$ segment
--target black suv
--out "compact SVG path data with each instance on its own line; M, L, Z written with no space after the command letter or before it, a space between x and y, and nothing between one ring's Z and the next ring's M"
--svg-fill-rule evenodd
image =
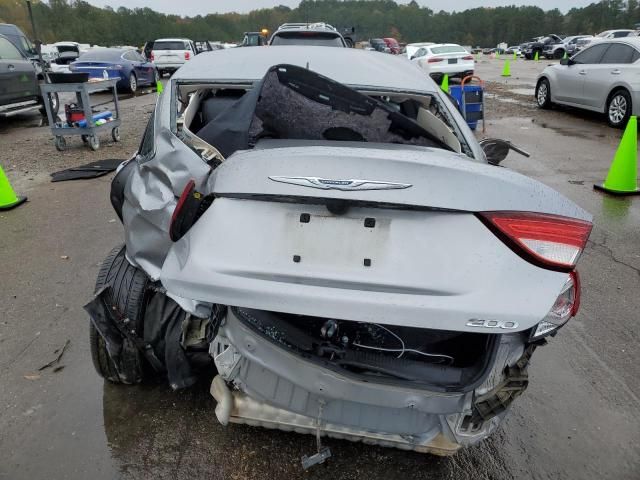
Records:
M26 57L5 35L0 35L0 117L8 117L20 113L26 113L38 109L43 110L43 100L40 88L40 79L33 62ZM58 99L57 94L52 96L52 110L55 116L58 110Z
M546 46L554 44L562 43L563 41L562 37L554 34L550 34L537 41L531 42L526 44L523 52L526 59L530 60L535 58L536 53L538 53L538 57L541 58L543 57L543 51Z

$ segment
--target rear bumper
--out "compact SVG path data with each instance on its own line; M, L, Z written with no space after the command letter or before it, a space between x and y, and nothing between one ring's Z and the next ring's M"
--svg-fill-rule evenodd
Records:
M165 63L161 62L154 62L154 64L158 70L176 70L183 66L184 62L181 63L177 62L169 62Z
M427 72L431 75L446 74L450 76L463 75L470 72L471 75L474 72L475 64L474 62L467 62L469 63L449 64L434 66L430 66Z
M498 426L506 410L480 422L469 422L475 397L491 391L503 381L503 372L507 366L512 365L522 356L524 345L518 335L503 335L494 362L481 385L468 393L444 393L417 389L408 382L402 386L354 380L307 361L261 337L239 320L230 309L210 349L219 373L211 386L211 392L218 402L216 413L218 420L225 425L230 422L315 434L319 427L321 435L442 455L454 454L461 446L475 443L489 436Z

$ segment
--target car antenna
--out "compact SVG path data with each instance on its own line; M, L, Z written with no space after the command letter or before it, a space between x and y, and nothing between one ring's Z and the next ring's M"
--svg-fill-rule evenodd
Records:
M309 62L308 60L306 64L306 68L308 71L310 67Z

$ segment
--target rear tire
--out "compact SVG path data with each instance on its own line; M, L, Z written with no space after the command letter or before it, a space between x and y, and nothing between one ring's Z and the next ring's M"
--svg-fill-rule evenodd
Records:
M620 89L611 93L607 101L605 112L607 116L607 120L609 125L614 128L623 128L628 122L632 112L632 100L628 90Z
M564 57L565 51L564 49L558 49L554 52L553 57L553 58L557 59L561 59Z
M538 83L536 87L535 94L536 102L539 108L544 109L550 109L552 105L551 100L551 93L549 81L546 78L542 78Z
M130 93L135 94L137 90L138 85L137 80L135 73L131 73L129 76L129 81L127 89Z
M118 246L111 251L100 267L96 282L95 291L99 291L104 286L109 285L112 289L112 296L109 300L109 304L114 306L131 321L131 325L139 337L143 336L144 314L149 297L149 288L150 280L142 270L131 265L125 257L125 246ZM108 381L115 383L132 383L124 381L118 374L114 364L108 354L104 340L90 320L89 337L92 360L97 373ZM124 340L135 354L123 357L122 368L128 373L129 377L135 379L133 383L140 383L145 377L145 364L143 355L131 345L129 339Z

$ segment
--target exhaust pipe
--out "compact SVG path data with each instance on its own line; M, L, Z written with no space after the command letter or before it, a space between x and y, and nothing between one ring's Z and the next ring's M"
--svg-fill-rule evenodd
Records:
M216 375L212 382L210 389L211 394L217 402L215 410L216 417L222 425L226 426L229 422L234 401L231 393L224 380L220 375Z

